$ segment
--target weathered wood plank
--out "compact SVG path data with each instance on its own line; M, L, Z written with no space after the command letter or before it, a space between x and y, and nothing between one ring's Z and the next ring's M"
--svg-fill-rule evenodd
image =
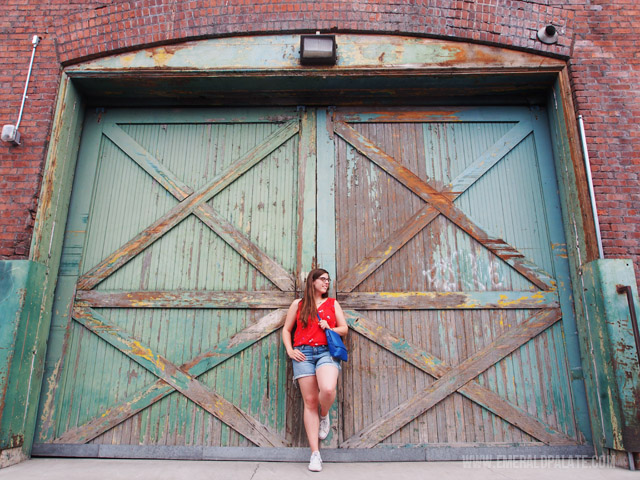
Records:
M482 386L476 381L471 381L457 391L487 410L499 416L508 422L547 444L560 445L575 444L576 442L563 433L555 430L521 408L509 402L496 393ZM350 328L359 333L428 374L436 378L440 378L452 370L445 362L401 338L395 335L391 331L368 319L353 312L345 311Z
M297 267L296 276L297 281L300 286L304 276L303 272L308 272L313 268L316 260L316 239L312 232L317 232L316 223L317 219L316 208L317 181L316 176L317 149L316 142L316 117L315 110L301 112L301 124L298 157L298 188L297 209L298 219L297 230L296 263Z
M366 448L374 446L418 416L425 412L472 380L499 361L524 344L547 329L561 318L562 314L558 308L553 310L543 310L533 315L519 325L513 327L485 348L468 358L462 363L446 372L435 382L425 389L401 404L344 442L340 447L347 448Z
M80 278L78 284L78 290L87 290L91 289L165 234L195 210L229 185L298 132L299 128L298 120L290 122L269 136L262 142L248 152L200 189L185 199L120 248L114 252Z
M409 123L416 122L420 123L429 122L457 122L461 121L460 114L471 109L468 107L452 108L430 107L406 107L404 108L395 108L392 110L378 110L373 112L369 109L360 111L356 108L351 108L347 111L336 110L336 121L345 122L390 123Z
M457 194L447 191L438 191L428 185L424 181L354 129L344 123L339 122L335 123L335 131L361 153L366 156L410 190L432 206L485 247L504 261L539 288L544 290L551 289L555 284L554 279L548 274L527 259L516 249L501 239L491 235L473 221L459 209L452 204Z
M148 347L126 333L91 309L76 307L73 312L73 318L92 332L116 348L121 352L167 383L252 442L259 446L287 446L287 443L268 427L262 424L215 392L210 390L197 380L194 375L187 374L164 357L155 353Z
M557 292L504 291L482 291L480 292L372 292L338 293L338 299L343 307L359 310L395 310L446 309L542 309L559 308L559 302Z
M293 293L276 291L228 291L224 292L204 291L106 291L86 290L77 292L75 305L82 306L105 308L216 308L235 309L245 308L262 309L285 308L289 306L295 297Z

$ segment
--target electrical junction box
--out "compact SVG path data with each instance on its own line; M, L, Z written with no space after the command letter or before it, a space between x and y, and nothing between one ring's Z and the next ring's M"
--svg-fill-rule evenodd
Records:
M19 146L20 142L20 133L14 125L4 125L2 129L1 140L5 142L9 142Z

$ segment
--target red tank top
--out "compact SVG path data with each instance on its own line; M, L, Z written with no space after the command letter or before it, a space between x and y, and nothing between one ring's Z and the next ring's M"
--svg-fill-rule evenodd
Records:
M317 317L309 319L305 329L300 319L300 309L298 309L296 320L296 329L294 333L294 347L305 345L317 346L327 344L325 332L319 326ZM331 329L337 325L335 311L335 298L327 298L317 309L320 317L328 322Z

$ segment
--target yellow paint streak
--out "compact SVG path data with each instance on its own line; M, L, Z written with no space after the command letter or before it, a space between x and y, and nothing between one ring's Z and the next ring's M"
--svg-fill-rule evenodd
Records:
M153 60L156 66L166 66L167 64L172 58L175 55L163 47L159 47L151 50L148 54Z
M129 67L133 62L135 58L135 54L127 54L129 55L124 55L120 57L120 61L123 67Z
M155 356L151 350L151 349L143 347L138 341L134 341L129 344L132 354L142 358L146 359L155 365L161 370L163 371L165 370L165 366L161 359Z
M131 306L134 307L147 307L151 306L151 302L146 301L142 300L136 300L133 296L132 294L127 294L127 298L131 300Z
M380 296L382 297L397 298L404 298L410 296L427 296L430 294L426 292L380 292Z
M146 307L151 306L151 302L136 300L134 300L131 304L131 306L135 308L138 307Z
M432 358L430 357L424 357L423 355L423 364L429 366L434 366L435 364Z
M456 308L466 308L473 309L482 305L479 303L466 303L462 304L456 305Z
M509 298L505 295L502 295L501 294L497 304L503 307L510 306L516 306L523 302L531 300L538 300L537 304L538 303L542 303L544 300L544 296L541 291L531 295L521 297L517 299L510 301L506 300Z

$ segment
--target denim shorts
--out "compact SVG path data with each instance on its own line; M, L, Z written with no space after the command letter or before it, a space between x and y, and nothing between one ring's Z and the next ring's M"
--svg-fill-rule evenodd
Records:
M295 347L295 349L300 351L306 356L306 360L301 362L292 360L294 377L294 381L301 377L314 376L318 367L324 365L333 365L339 370L341 370L340 360L332 357L327 346L326 345L314 346L303 345Z

